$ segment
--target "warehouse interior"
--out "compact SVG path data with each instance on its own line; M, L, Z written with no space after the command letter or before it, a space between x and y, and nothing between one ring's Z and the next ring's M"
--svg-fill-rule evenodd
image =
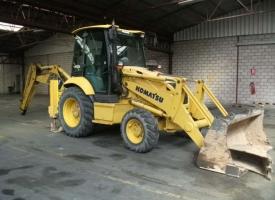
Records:
M126 149L121 138L119 125L96 127L93 135L85 138L71 138L62 133L54 133L50 131L52 125L48 114L49 98L49 85L38 83L35 87L35 94L26 114L21 116L19 108L30 64L59 65L70 75L72 70L75 39L71 32L82 27L104 24L114 24L124 29L144 31L144 51L146 61L156 61L161 67L159 71L170 76L185 77L193 83L197 80L203 80L228 111L256 107L264 110L263 127L271 147L275 144L275 2L271 0L103 0L99 1L89 0L69 0L65 2L60 0L37 1L31 0L0 0L0 151L0 200L40 200L141 199L268 199L275 199L275 189L274 172L269 179L250 171L238 178L201 169L195 164L199 150L189 137L182 133L170 134L160 134L159 142L156 148L147 153L136 153ZM215 114L211 99L206 97L206 103ZM272 148L268 155L270 159L275 159L275 152Z

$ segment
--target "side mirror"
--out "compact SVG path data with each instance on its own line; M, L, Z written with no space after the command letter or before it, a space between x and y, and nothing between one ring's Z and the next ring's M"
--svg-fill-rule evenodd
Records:
M147 66L149 70L153 71L154 70L161 69L161 65L158 64L156 60L149 60L147 61L146 62L146 66Z

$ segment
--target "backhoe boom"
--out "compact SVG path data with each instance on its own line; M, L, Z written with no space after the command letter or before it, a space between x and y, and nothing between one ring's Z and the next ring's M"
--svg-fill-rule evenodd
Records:
M70 78L70 75L62 68L58 65L40 66L42 65L36 64L31 64L28 69L24 89L22 94L22 98L20 104L20 109L23 116L26 112L35 92L36 85L40 83L49 85L50 80L58 80L60 83L60 88L66 80Z

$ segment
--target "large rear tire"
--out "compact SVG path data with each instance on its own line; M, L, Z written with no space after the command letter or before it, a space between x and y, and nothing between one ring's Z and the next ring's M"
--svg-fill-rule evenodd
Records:
M149 112L143 109L134 109L125 114L125 115L121 123L121 134L124 141L126 147L131 150L139 153L143 153L151 151L157 144L158 143L159 135L158 127L156 118Z
M70 87L64 91L60 99L59 106L59 115L61 124L65 132L65 134L71 137L84 137L88 136L92 133L93 127L92 119L93 117L93 104L91 100L88 96L84 94L82 90L76 87Z

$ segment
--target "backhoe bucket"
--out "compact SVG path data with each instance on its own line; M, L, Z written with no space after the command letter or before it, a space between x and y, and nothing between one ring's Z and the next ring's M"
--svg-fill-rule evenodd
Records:
M205 138L204 145L200 150L197 160L197 165L201 168L225 174L232 176L239 177L249 170L263 175L270 179L271 165L272 161L267 152L273 148L269 144L267 137L263 129L263 118L264 114L262 110L252 110L247 114L236 114L233 119L225 121L219 123L218 127L211 128L208 132Z

